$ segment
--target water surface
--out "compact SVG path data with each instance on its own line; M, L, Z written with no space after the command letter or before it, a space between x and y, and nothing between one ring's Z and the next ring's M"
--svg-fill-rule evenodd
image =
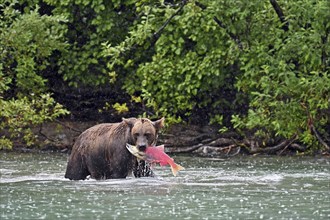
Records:
M126 219L130 218L139 219L330 219L330 162L328 158L272 157L239 157L227 159L216 159L181 156L174 157L177 162L187 168L176 177L172 177L169 167L154 167L159 178L133 178L96 181L92 179L83 181L70 181L64 178L67 156L63 154L38 154L26 153L22 154L0 152L0 208L1 220L8 219Z

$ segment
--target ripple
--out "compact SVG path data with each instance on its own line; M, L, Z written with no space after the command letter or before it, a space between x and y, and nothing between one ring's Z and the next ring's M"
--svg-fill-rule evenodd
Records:
M61 176L63 175L55 174L37 174L39 175L31 176L11 176L1 177L0 179L0 183L9 183L28 182L36 182L34 181L40 182L59 181L68 181L67 179L63 179L65 178Z

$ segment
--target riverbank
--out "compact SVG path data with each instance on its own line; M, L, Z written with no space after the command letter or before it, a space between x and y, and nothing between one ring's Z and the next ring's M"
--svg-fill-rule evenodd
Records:
M279 139L275 140L271 140L267 143L261 143L261 141L254 138L246 138L234 132L219 133L217 127L213 126L202 126L181 124L177 124L166 128L160 133L157 144L164 144L167 153L179 154L181 153L207 157L230 157L238 155L256 155L260 154L273 155L310 155L305 146L297 142L295 138L287 140ZM36 145L32 148L28 148L23 144L16 140L13 150L22 152L41 151L52 151L66 153L70 152L75 140L83 131L99 122L95 121L84 121L84 122L64 120L59 120L43 124L33 129L33 131L37 138ZM322 155L330 155L328 151L320 151L315 154Z

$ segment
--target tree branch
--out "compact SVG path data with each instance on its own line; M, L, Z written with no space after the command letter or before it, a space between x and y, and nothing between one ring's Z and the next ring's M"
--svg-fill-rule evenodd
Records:
M298 135L295 135L289 139L286 140L280 143L279 144L272 147L261 148L257 148L251 149L248 148L249 153L253 153L251 154L258 153L265 153L275 152L277 151L285 148L291 144L296 140L297 136Z
M42 132L42 124L40 124L39 129L39 134L48 140L49 140L54 143L56 143L56 140L47 136L47 135Z
M199 148L203 146L203 144L199 144L189 147L172 148L168 148L167 147L166 152L171 153L189 153L194 151Z
M173 14L172 14L170 18L168 18L162 26L156 31L145 39L145 41L149 41L150 43L150 47L154 46L154 45L159 38L161 34L161 33L175 16L176 16L182 11L183 7L187 4L188 0L182 0L180 4L180 8ZM120 55L126 57L130 55L131 54L135 53L135 51L141 46L136 43L134 43L126 52L126 56L122 51Z
M78 129L76 129L68 125L67 125L59 120L57 119L54 120L54 121L59 124L66 128L68 128L68 129L78 133L81 133L84 132Z
M159 39L160 34L166 27L172 19L182 11L183 7L187 4L188 0L182 0L181 4L180 2L180 7L175 13L171 15L171 17L167 19L165 23L155 32L154 32L152 36L153 36L153 42L157 41L158 37Z
M277 2L276 0L270 0L270 2L272 5L280 20L283 26L282 27L282 28L286 33L289 29L289 23L284 15L284 14L281 8Z
M218 25L220 27L224 29L226 33L230 36L230 38L236 42L240 50L244 49L243 48L243 46L238 36L228 30L225 24L219 20L215 15L213 18L213 19ZM199 7L203 10L205 10L207 7L201 3L199 2L195 2L195 5Z
M329 145L322 139L320 135L317 131L313 124L311 124L310 127L316 137L321 144L329 151L330 149Z
M327 57L328 57L326 49L326 46L328 42L327 41L328 37L330 33L330 27L327 27L325 31L325 35L321 36L321 41L323 45L322 48L321 60L324 70L325 72L326 70L327 65L328 67L327 61Z
M243 48L242 44L238 36L229 31L228 30L224 24L215 16L214 15L213 19L218 25L220 27L224 29L225 29L226 33L230 36L230 38L236 42L240 50L244 49Z

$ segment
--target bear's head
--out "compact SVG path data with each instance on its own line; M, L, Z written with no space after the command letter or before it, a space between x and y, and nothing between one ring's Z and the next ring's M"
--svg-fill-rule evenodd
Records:
M164 127L164 118L162 118L156 121L152 121L146 118L131 118L127 119L123 118L123 122L127 124L130 128L131 138L132 136L132 142L134 142L130 144L136 145L138 147L139 151L145 151L146 147L151 145L155 145L156 143L157 138L159 130L163 127Z

